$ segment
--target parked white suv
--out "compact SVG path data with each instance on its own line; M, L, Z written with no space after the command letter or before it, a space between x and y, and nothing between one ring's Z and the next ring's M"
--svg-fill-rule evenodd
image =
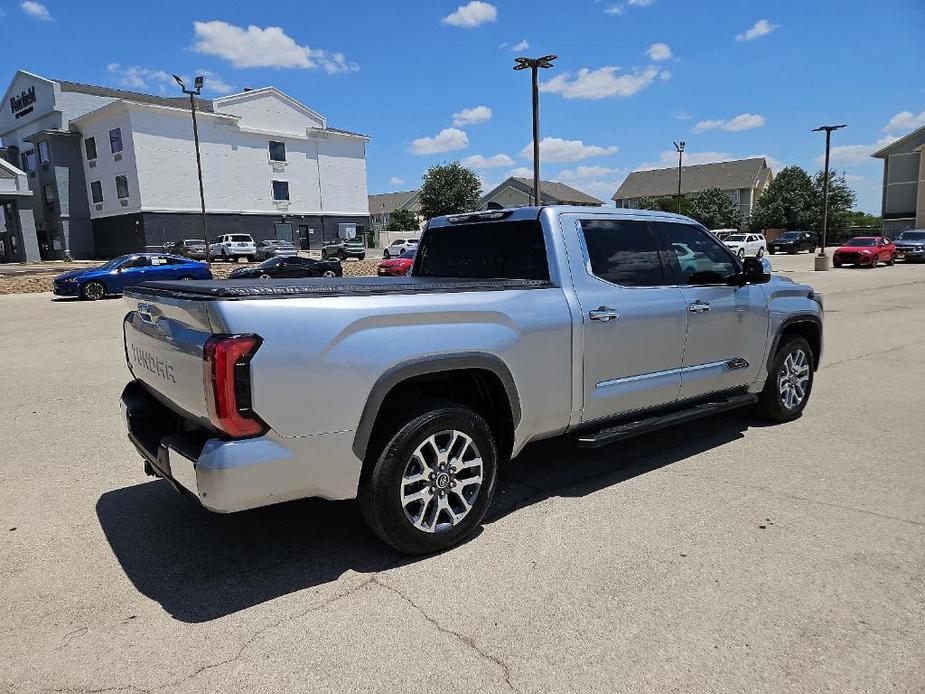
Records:
M236 260L242 256L253 262L256 254L256 245L254 239L248 234L226 234L217 237L210 245L210 251L213 259L220 259L225 261Z
M723 241L726 246L735 252L741 258L748 256L763 257L767 251L767 244L764 236L760 234L740 234L728 235Z
M418 239L408 238L410 239L396 239L391 245L384 249L383 254L383 259L389 259L393 257L397 257L409 250L417 250Z

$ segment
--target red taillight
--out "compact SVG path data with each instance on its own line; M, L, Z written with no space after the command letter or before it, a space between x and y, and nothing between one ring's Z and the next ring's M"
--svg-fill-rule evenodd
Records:
M215 427L232 437L239 438L257 436L266 432L267 426L251 409L250 361L263 341L256 335L216 335L208 339L204 346L204 366L203 377L209 416Z

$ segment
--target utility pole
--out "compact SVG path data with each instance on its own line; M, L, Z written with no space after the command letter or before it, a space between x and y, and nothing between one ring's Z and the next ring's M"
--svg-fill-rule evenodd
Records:
M206 249L206 263L211 268L211 250L208 237L201 160L195 104L195 97L200 95L204 82L204 76L196 76L194 82L194 89L187 89L183 79L176 75L172 75L184 93L189 95L194 138L201 209L201 217L202 233Z
M683 140L679 142L673 142L674 146L678 153L678 214L681 214L682 210L682 159L686 144Z
M821 245L819 254L815 257L814 266L815 271L829 271L829 259L826 253L828 200L829 178L830 143L832 131L845 128L845 124L839 125L826 125L813 129L812 132L825 132L825 156L823 190L823 212Z
M520 70L531 69L532 77L532 108L533 130L533 158L534 162L533 199L535 205L540 206L540 163L539 140L539 91L538 68L548 69L552 67L552 62L558 57L554 55L548 55L540 58L530 59L532 58L519 57L515 59L515 66L512 68L516 71Z

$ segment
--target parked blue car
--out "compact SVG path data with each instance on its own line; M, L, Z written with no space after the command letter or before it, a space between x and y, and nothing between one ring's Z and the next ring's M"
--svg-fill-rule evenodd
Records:
M97 300L107 295L120 295L126 287L140 284L147 281L166 280L203 280L212 279L212 274L205 263L169 254L137 253L118 257L98 267L67 272L57 276L54 280L54 294L58 296L81 297L90 300Z

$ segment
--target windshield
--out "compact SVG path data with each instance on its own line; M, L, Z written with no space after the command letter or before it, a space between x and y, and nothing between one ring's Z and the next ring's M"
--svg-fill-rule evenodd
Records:
M278 257L274 257L267 260L261 263L258 267L265 268L269 268L277 266L281 261L282 259Z
M252 238L248 235L231 235L229 239L233 242L252 242Z
M731 235L726 238L726 241L734 241L732 242L741 241L745 241L746 237L747 236L739 234L737 235Z
M778 239L784 240L788 240L797 239L801 236L800 232L788 232L781 235Z
M117 269L132 258L134 256L127 255L123 255L125 256L120 256L98 267L98 269L107 270Z
M860 237L858 238L854 238L848 241L845 245L851 247L868 247L876 245L876 239L868 237Z
M416 251L412 250L408 250L403 253L399 256L399 258L406 259L413 259L415 255Z
M897 238L897 240L912 241L925 241L925 231L908 231L900 234Z

